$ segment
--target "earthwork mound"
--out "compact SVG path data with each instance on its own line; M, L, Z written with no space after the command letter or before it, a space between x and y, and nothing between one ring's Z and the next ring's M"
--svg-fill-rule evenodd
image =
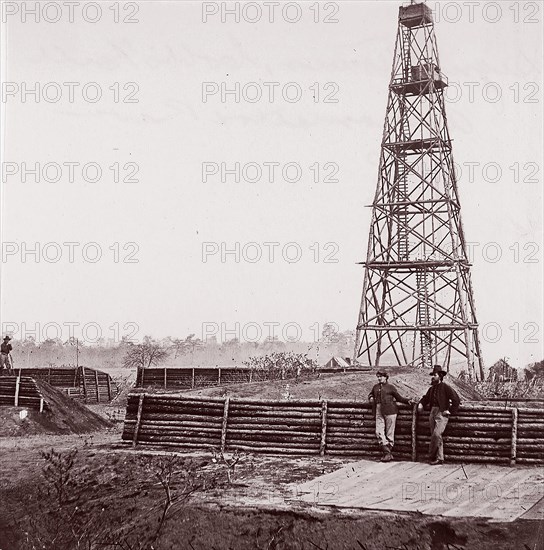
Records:
M42 380L33 379L37 389L43 397L45 402L45 409L40 414L39 410L22 406L14 406L4 405L0 406L0 437L32 435L37 434L68 434L73 433L78 434L96 431L111 427L111 423L102 417L89 410L86 406L77 401L72 399Z

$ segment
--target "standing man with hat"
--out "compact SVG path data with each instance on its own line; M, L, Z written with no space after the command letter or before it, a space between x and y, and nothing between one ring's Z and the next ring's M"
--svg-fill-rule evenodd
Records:
M12 368L10 353L13 349L11 344L8 342L12 339L8 336L5 336L4 340L0 346L0 373L4 368L8 369Z
M431 386L418 405L419 410L430 408L430 413L429 420L431 436L429 451L430 465L439 465L444 463L443 440L442 436L447 426L450 415L456 413L460 404L460 398L453 388L442 381L447 372L439 365L435 365L431 374Z
M382 462L388 462L393 460L392 451L394 444L394 438L397 414L398 412L397 401L407 404L413 404L412 401L401 396L393 385L388 383L389 374L383 370L379 370L375 373L378 379L378 384L374 385L368 397L373 406L373 412L376 424L375 431L376 435L384 453L381 459Z

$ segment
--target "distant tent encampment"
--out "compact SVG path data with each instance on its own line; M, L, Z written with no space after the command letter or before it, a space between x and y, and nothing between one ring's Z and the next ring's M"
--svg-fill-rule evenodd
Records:
M329 369L342 369L351 367L351 358L344 358L337 356L333 356L326 364L324 368Z

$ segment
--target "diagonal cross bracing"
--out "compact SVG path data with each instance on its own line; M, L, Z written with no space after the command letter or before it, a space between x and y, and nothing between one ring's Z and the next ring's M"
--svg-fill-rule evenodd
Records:
M461 361L472 378L483 378L483 369L467 251L462 226L451 142L445 109L444 90L448 84L440 66L431 9L423 3L399 8L398 27L381 148L378 182L372 208L371 225L364 271L363 290L356 331L355 362L375 367L386 364L403 364L426 367L438 362L446 368Z

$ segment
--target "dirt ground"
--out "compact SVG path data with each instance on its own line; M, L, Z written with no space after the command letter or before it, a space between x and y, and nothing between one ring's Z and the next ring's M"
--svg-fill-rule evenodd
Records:
M319 399L358 400L367 401L367 397L377 380L374 372L347 372L342 374L324 373L318 376L313 374L306 378L259 382L227 385L218 387L199 388L183 391L184 395L221 397L226 395L234 397L268 399L283 399L287 384L291 399ZM430 377L427 371L406 367L397 367L387 369L390 375L389 382L395 385L401 395L410 398L421 398L427 390L430 384ZM446 377L445 381L456 389L463 402L479 400L480 396L471 385L453 377ZM163 391L161 387L156 391Z
M288 484L307 481L338 468L350 460L336 458L247 455L240 460L229 484L226 464L214 461L210 452L172 453L168 450L135 449L121 442L121 423L111 428L85 434L59 435L35 435L0 438L0 550L96 548L155 550L247 550L273 549L420 550L539 550L544 548L542 525L535 521L516 521L505 524L470 518L452 518L358 510L323 509L288 499ZM45 467L52 463L39 454L52 449L62 456L77 450L62 500L56 489L60 476L47 479ZM172 502L158 531L167 500L160 471L168 473L167 463L172 465L168 484Z
M0 550L271 550L386 550L544 550L544 531L539 521L517 520L511 523L495 523L480 519L435 517L414 513L395 513L365 510L344 510L308 504L293 497L292 484L304 483L339 468L352 460L346 458L243 455L233 469L210 451L176 453L169 449L132 447L120 441L128 388L112 403L85 406L45 386L41 389L53 406L45 416L31 410L23 421L20 416L21 408L0 407ZM289 386L293 397L352 399L365 399L376 377L369 373L356 373L304 380ZM252 396L274 398L284 391L286 381L194 390L191 394ZM391 380L408 398L422 395L429 383L426 373L400 371L391 373ZM466 401L474 397L471 388L456 387ZM236 459L230 454L227 461Z

